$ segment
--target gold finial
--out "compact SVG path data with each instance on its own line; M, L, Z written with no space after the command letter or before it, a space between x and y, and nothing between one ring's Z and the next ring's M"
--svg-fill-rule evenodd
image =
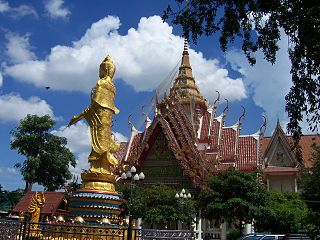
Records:
M216 90L217 94L218 94L217 98L214 102L214 108L216 108L219 103L220 99L220 92Z
M262 126L261 126L259 131L261 136L263 135L266 129L267 121L267 117L265 113L262 115L263 121L263 122Z
M187 51L188 53L188 42L187 38L184 38L184 51Z
M239 125L241 125L244 117L245 117L246 113L246 111L244 107L244 106L241 105L241 106L243 110L243 112L241 116L240 115L238 122L239 120Z
M128 117L128 125L132 127L133 125L131 119L131 115L132 115L131 113Z

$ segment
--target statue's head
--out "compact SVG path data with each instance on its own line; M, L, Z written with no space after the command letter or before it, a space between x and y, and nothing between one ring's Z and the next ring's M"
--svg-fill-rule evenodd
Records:
M109 55L107 55L107 56L102 62L100 65L99 73L99 77L102 78L108 76L111 78L113 78L115 70L115 67L112 61L112 57Z
M112 58L111 55L108 54L106 58L105 57L105 61L109 61L112 62Z

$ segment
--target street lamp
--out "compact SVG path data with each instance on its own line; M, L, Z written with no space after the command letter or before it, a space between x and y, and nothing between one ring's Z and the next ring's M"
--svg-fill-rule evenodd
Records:
M181 223L183 223L182 219L183 215L184 207L186 200L190 199L191 197L190 191L189 194L188 192L187 194L185 189L182 189L180 193L176 193L175 196L175 197L177 200L180 206L181 210Z
M132 238L132 217L131 213L132 205L132 200L133 190L137 181L145 179L145 176L143 172L137 173L136 174L136 170L135 166L132 166L130 170L121 174L121 179L123 180L127 180L129 181L130 189L129 208L128 209L129 213L128 234L128 238L126 239L131 240Z

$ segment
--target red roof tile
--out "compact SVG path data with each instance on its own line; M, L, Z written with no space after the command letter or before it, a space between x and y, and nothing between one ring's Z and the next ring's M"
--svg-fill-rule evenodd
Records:
M211 129L211 134L210 134L212 137L212 145L217 146L218 146L218 142L220 127L220 123L217 119L213 119Z
M200 135L200 140L206 139L208 137L210 125L210 120L211 114L209 112L205 112L205 113L202 119L202 123Z
M45 214L49 215L54 214L54 215L61 214L69 214L69 212L64 210L65 209L59 209L60 204L62 203L64 207L64 205L63 200L65 195L64 192L44 192L45 198L45 202L43 207L41 211L41 214ZM14 213L18 214L18 213L23 211L27 211L28 208L32 197L35 193L36 192L30 191L25 194L22 198L15 206L12 211Z
M310 159L314 151L312 147L312 144L317 144L315 145L320 146L320 136L318 135L307 135L301 137L300 144L302 152L302 156L305 166L306 167L310 168L313 164L313 160L311 159Z
M118 160L119 162L125 157L127 148L128 142L120 142L120 148L118 152L114 153L114 155Z
M132 160L136 160L137 155L138 157L139 152L139 148L140 142L142 135L142 133L137 133L137 134L133 136L132 142L130 146L129 153L127 160L132 161Z
M258 148L257 143L258 145L258 140L255 138L251 136L248 136L244 137L239 137L238 144L237 165L237 169L241 171L255 171L257 168L259 156L258 155Z
M222 133L221 152L221 156L222 160L227 160L234 157L235 153L235 148L236 132L234 129L230 128L223 128Z
M318 135L303 135L305 136L301 136L300 143L302 154L303 161L306 167L310 168L312 166L313 162L310 158L312 156L313 150L311 146L313 145L311 144L315 144L320 146L320 136ZM265 152L272 138L270 137L264 137L261 142L261 149L262 155L265 155ZM287 138L289 141L290 142L292 138L289 135Z

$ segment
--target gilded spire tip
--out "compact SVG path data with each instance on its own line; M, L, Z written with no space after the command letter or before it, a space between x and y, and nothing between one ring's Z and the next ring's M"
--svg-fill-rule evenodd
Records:
M184 51L188 51L188 42L187 38L184 38Z

